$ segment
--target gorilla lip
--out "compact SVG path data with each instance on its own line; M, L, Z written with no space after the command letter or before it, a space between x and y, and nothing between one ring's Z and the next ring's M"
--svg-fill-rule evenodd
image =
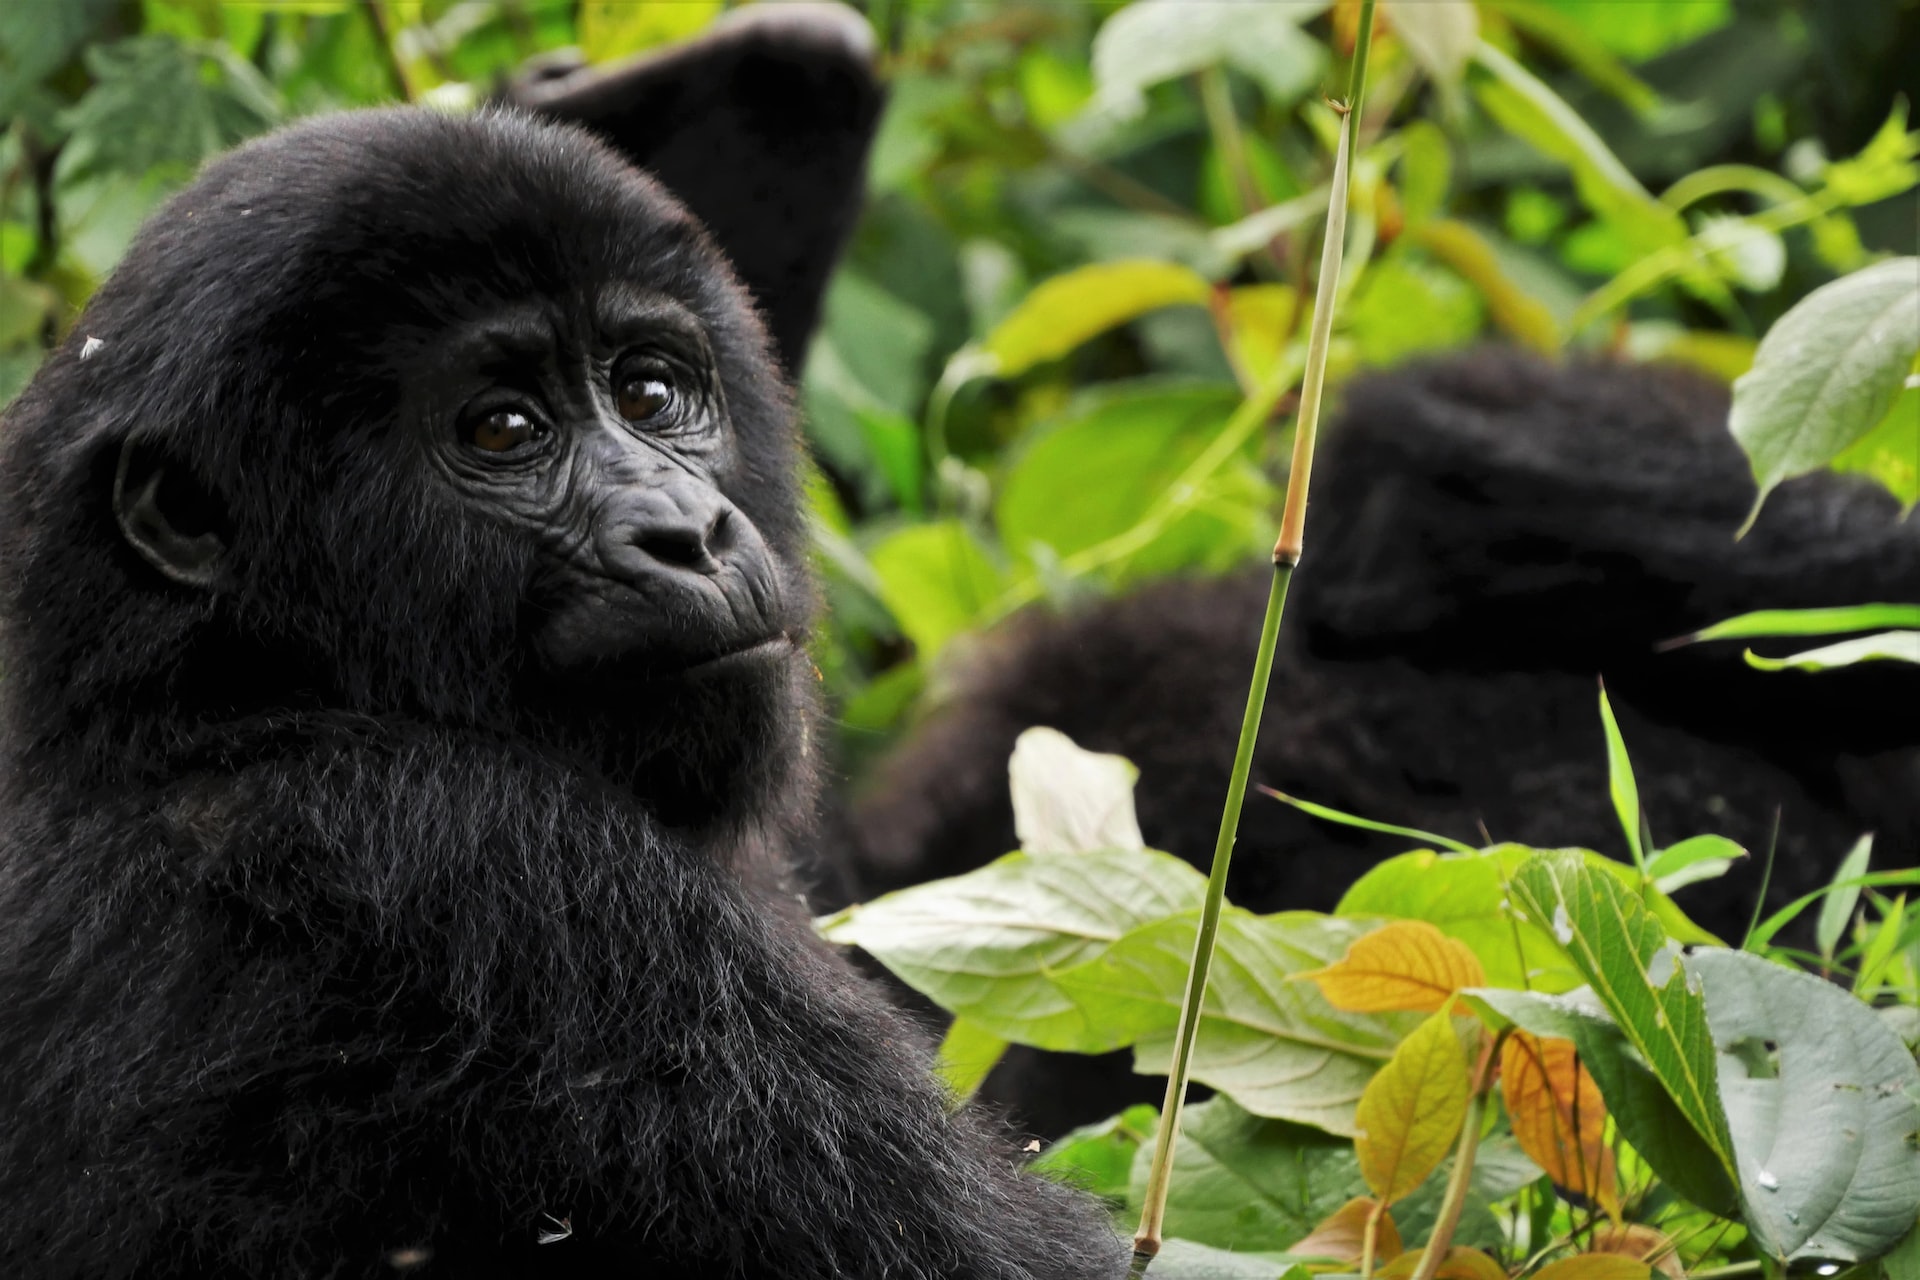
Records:
M781 631L688 664L682 671L687 675L702 674L765 657L792 646L792 638L788 632Z

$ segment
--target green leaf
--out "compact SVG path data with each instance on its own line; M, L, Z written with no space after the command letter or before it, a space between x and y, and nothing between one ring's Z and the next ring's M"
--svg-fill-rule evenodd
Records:
M1877 426L1831 459L1829 465L1835 471L1869 476L1888 490L1910 511L1920 500L1920 388L1910 380Z
M1622 1135L1673 1192L1722 1217L1736 1213L1740 1201L1731 1172L1683 1114L1673 1098L1635 1053L1589 987L1559 996L1531 992L1485 989L1464 994L1495 1026L1503 1019L1537 1035L1572 1039L1582 1062L1593 1076Z
M1205 278L1189 268L1165 262L1138 259L1094 264L1069 271L1041 283L983 341L984 354L991 362L991 372L1009 378L1045 361L1059 358L1094 336L1149 311L1172 305L1200 305L1206 303L1211 289Z
M1150 1271L1156 1280L1310 1280L1306 1266L1212 1247L1183 1239L1165 1239Z
M1839 607L1789 610L1763 610L1735 616L1669 643L1669 647L1680 644L1725 639L1841 634L1887 627L1920 627L1920 604L1879 603Z
M1143 91L1154 84L1218 65L1230 65L1258 82L1276 104L1288 105L1317 87L1327 63L1325 48L1298 28L1300 23L1328 7L1325 0L1283 0L1255 5L1192 5L1183 0L1140 0L1119 10L1103 24L1092 45L1091 62L1100 100L1117 113L1137 114L1144 109Z
M1603 685L1598 696L1607 749L1610 794L1636 867L1646 874L1646 856L1642 837L1643 817L1639 801L1637 785L1625 744Z
M1007 1041L966 1018L955 1018L940 1042L935 1072L956 1098L971 1097L1002 1057L1008 1045Z
M1117 850L1074 854L1010 854L966 875L913 886L823 919L818 926L828 941L861 947L898 977L951 1012L1009 1041L1065 1051L1104 1052L1127 1044L1130 1028L1114 1019L1092 1020L1077 998L1055 980L1059 972L1097 957L1129 931L1176 913L1196 910L1204 893L1204 877L1183 861L1158 852Z
M1780 318L1761 341L1751 370L1735 382L1729 428L1748 455L1759 489L1749 527L1766 495L1782 480L1820 468L1879 424L1898 396L1920 345L1920 257L1890 259L1815 290Z
M591 62L602 62L683 40L701 31L723 12L722 0L677 0L669 4L634 3L630 0L583 0L578 9L578 39L583 55Z
M1670 893L1683 886L1718 877L1726 873L1736 861L1747 856L1747 850L1731 840L1717 835L1700 835L1682 841L1659 852L1648 864L1645 872L1662 893Z
M1719 1091L1736 1153L1747 1224L1759 1245L1780 1262L1803 1258L1859 1262L1879 1256L1896 1245L1920 1212L1920 1154L1914 1143L1920 1124L1920 1070L1897 1036L1862 1002L1824 981L1744 953L1707 948L1684 958L1684 968L1700 986L1719 1061Z
M951 637L980 620L1004 588L1003 577L973 534L957 520L907 527L896 532L874 547L868 558L879 581L881 598L923 658L935 655Z
M1220 571L1242 563L1271 544L1272 487L1257 467L1257 440L1250 439L1195 492L1170 492L1204 451L1213 445L1238 401L1232 391L1216 386L1122 385L1081 400L1074 415L1046 431L1017 456L1003 482L994 514L1003 544L1020 562L1035 563L1037 547L1061 559L1140 529L1137 540L1106 566L1113 579L1121 582L1183 570ZM1184 508L1156 527L1143 524L1173 498L1184 498Z
M1427 921L1471 948L1495 986L1564 992L1581 981L1549 932L1518 916L1508 905L1507 880L1534 852L1523 846L1505 845L1478 852L1447 855L1424 849L1390 858L1367 871L1348 890L1335 909L1340 917L1417 919Z
M1306 1128L1253 1116L1223 1097L1184 1109L1181 1130L1175 1146L1165 1232L1221 1248L1258 1251L1283 1248L1305 1237L1319 1221L1364 1189L1352 1144ZM1147 1142L1136 1157L1130 1203L1139 1205L1153 1148Z
M96 83L65 116L73 135L60 158L60 179L64 184L106 172L183 181L205 159L278 122L284 112L274 90L251 64L220 42L186 43L167 37L141 35L89 50L85 58Z
M1354 1131L1353 1109L1374 1071L1390 1057L1394 1046L1419 1020L1417 1015L1363 1015L1334 1010L1313 983L1288 981L1289 976L1336 963L1371 925L1301 912L1261 917L1229 907L1222 916L1208 991L1192 1061L1191 1077L1226 1094L1251 1112L1351 1135ZM1144 924L1076 969L1053 972L1053 979L1085 1012L1089 1021L1135 1043L1136 1070L1156 1074L1167 1072L1194 946L1197 912Z
M1795 670L1816 672L1854 665L1864 661L1889 660L1920 664L1920 631L1890 631L1829 645L1780 658L1770 658L1748 651L1745 656L1748 665L1765 671Z
M1081 1126L1060 1137L1028 1166L1034 1171L1071 1184L1101 1198L1124 1200L1128 1193L1135 1156L1144 1144L1150 1144L1158 1123L1158 1109L1149 1104L1136 1104L1117 1116L1089 1125Z
M1842 861L1824 898L1817 919L1816 934L1817 944L1822 958L1830 962L1854 913L1862 887L1854 881L1868 872L1873 840L1870 833L1859 839Z
M1486 311L1476 290L1456 273L1431 266L1418 255L1397 252L1367 268L1352 301L1339 321L1352 336L1364 362L1379 366L1394 365L1417 353L1466 346L1480 331Z
M1731 18L1730 0L1691 0L1678 4L1642 4L1596 3L1592 0L1545 0L1545 5L1577 23L1590 41L1612 52L1637 62L1648 59L1724 26Z
M1540 854L1523 865L1513 879L1514 899L1531 920L1554 933L1628 1041L1674 1099L1682 1113L1729 1172L1734 1170L1731 1141L1716 1091L1715 1060L1701 997L1691 989L1677 960L1679 950L1641 900L1616 877L1602 873L1568 850Z
M1743 944L1743 950L1758 952L1767 946L1779 931L1794 920L1808 907L1821 900L1836 888L1851 887L1920 886L1920 868L1900 871L1876 872L1843 881L1837 880L1829 885L1800 896L1776 911L1755 927Z
M99 25L120 7L119 0L66 0L50 4L21 3L0 5L0 119L11 119L19 113L27 97L48 77L63 67Z
M1139 771L1122 756L1084 751L1058 730L1038 725L1019 734L1009 765L1015 827L1023 851L1030 853L1072 853L1109 849L1142 850L1146 847L1135 816L1133 790Z
M1451 181L1452 163L1451 147L1444 131L1431 121L1417 118L1401 128L1400 191L1404 225L1411 229L1439 215L1444 209Z

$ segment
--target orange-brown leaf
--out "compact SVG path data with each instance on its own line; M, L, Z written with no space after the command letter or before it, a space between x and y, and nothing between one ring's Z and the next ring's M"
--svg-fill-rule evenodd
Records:
M1455 1246L1450 1248L1436 1270L1434 1280L1507 1280L1507 1273L1497 1261L1482 1251L1462 1246ZM1416 1271L1424 1250L1415 1248L1399 1255L1375 1273L1376 1280L1406 1280Z
M1379 1202L1369 1197L1358 1197L1347 1202L1319 1223L1308 1236L1289 1247L1288 1253L1294 1257L1331 1259L1338 1264L1334 1267L1308 1265L1311 1270L1337 1269L1358 1266L1362 1259L1366 1221ZM1390 1215L1382 1209L1376 1231L1375 1258L1393 1258L1403 1250L1402 1242Z
M1617 1222L1620 1211L1614 1156L1604 1141L1605 1105L1599 1090L1579 1059L1571 1040L1545 1039L1517 1030L1508 1036L1501 1053L1501 1088L1514 1135L1524 1152L1559 1186L1594 1200Z
M1338 1008L1356 1012L1434 1012L1446 1006L1461 988L1485 985L1484 971L1473 951L1426 921L1396 920L1355 940L1340 963L1298 975L1316 981L1327 1000Z
M1650 1270L1646 1263L1616 1254L1602 1254L1586 1253L1551 1263L1534 1273L1530 1280L1649 1280Z
M1657 1229L1641 1224L1614 1224L1603 1226L1594 1233L1587 1252L1624 1255L1648 1264L1673 1280L1685 1280L1685 1271L1677 1255L1673 1241Z
M1354 1143L1361 1172L1373 1194L1391 1205L1417 1188L1439 1164L1453 1144L1465 1118L1471 1087L1464 1051L1449 1016L1444 1011L1428 1018L1398 1045L1391 1059L1369 1082L1356 1109L1355 1119L1359 1134Z

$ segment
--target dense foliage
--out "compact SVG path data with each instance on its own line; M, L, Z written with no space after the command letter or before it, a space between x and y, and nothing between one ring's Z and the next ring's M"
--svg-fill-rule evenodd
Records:
M832 609L817 652L854 766L940 691L940 669L982 629L1022 606L1255 561L1270 546L1305 349L1341 86L1360 6L1347 0L1042 4L872 0L893 102L873 156L870 204L804 376L819 560ZM1613 1280L1662 1272L1919 1275L1920 918L1913 871L1875 871L1864 840L1820 894L1730 940L1707 938L1664 895L1738 856L1716 835L1644 848L1630 756L1602 702L1615 799L1633 863L1577 851L1426 845L1367 874L1332 915L1227 913L1193 1073L1218 1095L1188 1114L1159 1274L1276 1277L1299 1265L1401 1276ZM1732 424L1763 488L1827 465L1872 476L1909 504L1920 498L1920 265L1911 254L1920 143L1896 91L1920 64L1920 4L1771 0L1383 0L1335 313L1330 378L1481 340L1689 361L1737 383ZM526 58L573 44L598 61L671 41L712 21L721 4L534 0L305 0L230 6L198 0L73 0L0 9L0 399L13 393L115 260L142 216L208 155L297 113L404 97L465 111ZM1124 767L1042 734L1025 739L1013 773L1025 848L970 876L902 892L823 922L957 1016L944 1059L963 1092L1008 1042L1087 1053L1131 1046L1142 1071L1165 1071L1203 884L1187 864L1141 847ZM1860 660L1919 660L1920 606L1909 600L1836 615L1752 615L1702 638L1876 633L1759 664L1815 669ZM1126 1204L1139 1198L1155 1112L1139 1107L1048 1151L1045 1162ZM1817 918L1811 951L1772 946L1802 912Z

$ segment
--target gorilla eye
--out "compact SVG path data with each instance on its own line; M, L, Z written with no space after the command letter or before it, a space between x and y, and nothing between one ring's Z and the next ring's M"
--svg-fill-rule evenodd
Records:
M471 422L467 429L467 441L480 450L495 453L506 453L518 449L545 436L545 428L525 414L513 409L498 409Z
M672 388L660 378L641 374L621 376L616 385L616 408L628 422L643 423L654 421L664 415L672 407L675 398Z

